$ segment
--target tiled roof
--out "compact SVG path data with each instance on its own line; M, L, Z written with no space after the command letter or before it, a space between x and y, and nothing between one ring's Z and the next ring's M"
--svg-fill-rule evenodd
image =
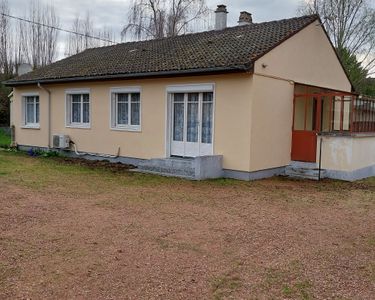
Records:
M251 71L256 60L319 18L315 15L276 21L232 27L217 31L216 30L184 35L180 36L146 41L125 43L112 46L90 49L9 81L5 84L12 86L38 82L42 83L75 81L82 80L99 80L115 78L131 78L185 74L197 74L221 72L242 72Z

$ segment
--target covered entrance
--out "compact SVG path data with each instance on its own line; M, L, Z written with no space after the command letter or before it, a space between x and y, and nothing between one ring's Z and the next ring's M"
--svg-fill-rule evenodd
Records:
M186 157L208 156L213 154L213 104L214 106L213 92L177 92L170 94L171 104L170 114L171 126L171 139L170 152L171 156Z
M352 122L353 102L356 96L348 93L344 93L309 87L297 86L294 101L293 119L292 142L292 152L291 157L293 161L297 161L315 163L317 160L317 146L318 134L326 132L349 132L353 129ZM299 93L297 92L302 90L306 93Z

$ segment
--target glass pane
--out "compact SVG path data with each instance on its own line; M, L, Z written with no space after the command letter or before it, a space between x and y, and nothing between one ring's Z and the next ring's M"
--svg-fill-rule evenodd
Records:
M213 103L211 102L204 102L202 108L202 143L211 144L212 142L212 135L213 107Z
M184 98L185 94L181 93L177 93L173 95L173 98L174 102L184 102Z
M31 124L35 123L34 116L34 106L33 102L29 103L31 102L27 101L28 102L26 106L26 123L31 123Z
M35 106L36 112L36 123L39 123L40 107L39 109L40 106L39 103L39 99L38 98Z
M140 94L138 93L134 93L132 94L131 95L131 101L134 102L140 102Z
M120 102L124 103L125 101L127 104L128 100L128 94L127 94L119 93L121 94L117 94L117 101Z
M184 137L184 104L183 102L181 103L174 103L174 111L173 136L173 140L182 142Z
M212 92L206 93L208 92L204 93L203 94L203 102L213 102L213 94Z
M294 122L294 130L304 130L305 124L305 98L296 98L295 103Z
M198 142L199 121L198 115L199 107L199 102L188 102L187 117L187 142ZM195 97L192 98L195 100ZM199 99L199 98L200 97L196 98Z
M128 125L128 103L127 101L125 102L118 102L117 109L117 121L118 125Z
M89 94L83 94L83 102L89 102Z
M188 101L191 102L199 102L199 93L189 93L188 96Z
M75 95L71 95L72 99L72 103L80 103L81 101L81 95L79 95L73 94Z
M74 123L80 123L81 121L81 103L79 102L80 103L73 102L72 105L72 117L71 122Z
M34 102L34 97L26 97L26 103L29 104L33 104Z
M307 99L307 106L306 125L306 130L311 131L318 129L317 128L316 120L317 106L317 99L312 97Z
M85 102L83 104L83 123L88 123L90 122L89 117L90 113L89 115L89 103Z
M139 102L137 103L132 102L131 105L131 125L140 125L140 104Z
M351 108L351 98L350 96L346 96L344 97L343 110L343 130L347 131L350 130L350 126ZM366 119L369 120L369 118ZM368 109L368 104L367 107Z
M341 116L341 97L339 97L335 96L333 102L333 130L338 131L340 130Z

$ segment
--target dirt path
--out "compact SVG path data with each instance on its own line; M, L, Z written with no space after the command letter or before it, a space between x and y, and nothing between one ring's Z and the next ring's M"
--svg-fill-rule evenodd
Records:
M164 179L162 183L126 186L114 182L109 193L100 187L100 178L90 173L82 179L93 184L97 180L97 189L80 189L80 184L68 190L56 187L35 190L0 177L0 298L5 299L268 299L272 298L285 299L372 299L375 294L375 198L374 185L323 183L325 184L274 179L251 183L212 182L200 183Z

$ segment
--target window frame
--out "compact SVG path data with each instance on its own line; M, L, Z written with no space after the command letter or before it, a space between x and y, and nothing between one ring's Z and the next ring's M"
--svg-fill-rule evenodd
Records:
M130 86L132 87L127 87L111 88L109 97L110 99L110 129L112 130L119 131L142 132L142 94L141 87L137 86ZM127 94L128 106L128 124L118 124L118 98L115 96L119 94ZM131 109L132 105L131 94L139 94L139 125L131 125Z
M91 129L92 119L92 110L91 93L90 89L71 89L65 91L65 127L68 128L87 129ZM80 101L81 103L81 109L80 118L81 122L72 122L73 113L72 109L73 109L72 101L73 99L72 95L80 95L81 97ZM83 121L83 107L84 103L83 99L83 95L88 95L89 99L88 98L89 110L89 122L85 123Z
M40 129L40 106L41 108L40 101L40 97L39 93L23 93L22 95L21 93L22 101L22 128L27 129ZM36 111L36 103L35 98L38 97L39 111L38 122L31 123L27 122L27 98L28 98L33 96L34 100L33 105L34 115L34 119L36 122L37 116Z

